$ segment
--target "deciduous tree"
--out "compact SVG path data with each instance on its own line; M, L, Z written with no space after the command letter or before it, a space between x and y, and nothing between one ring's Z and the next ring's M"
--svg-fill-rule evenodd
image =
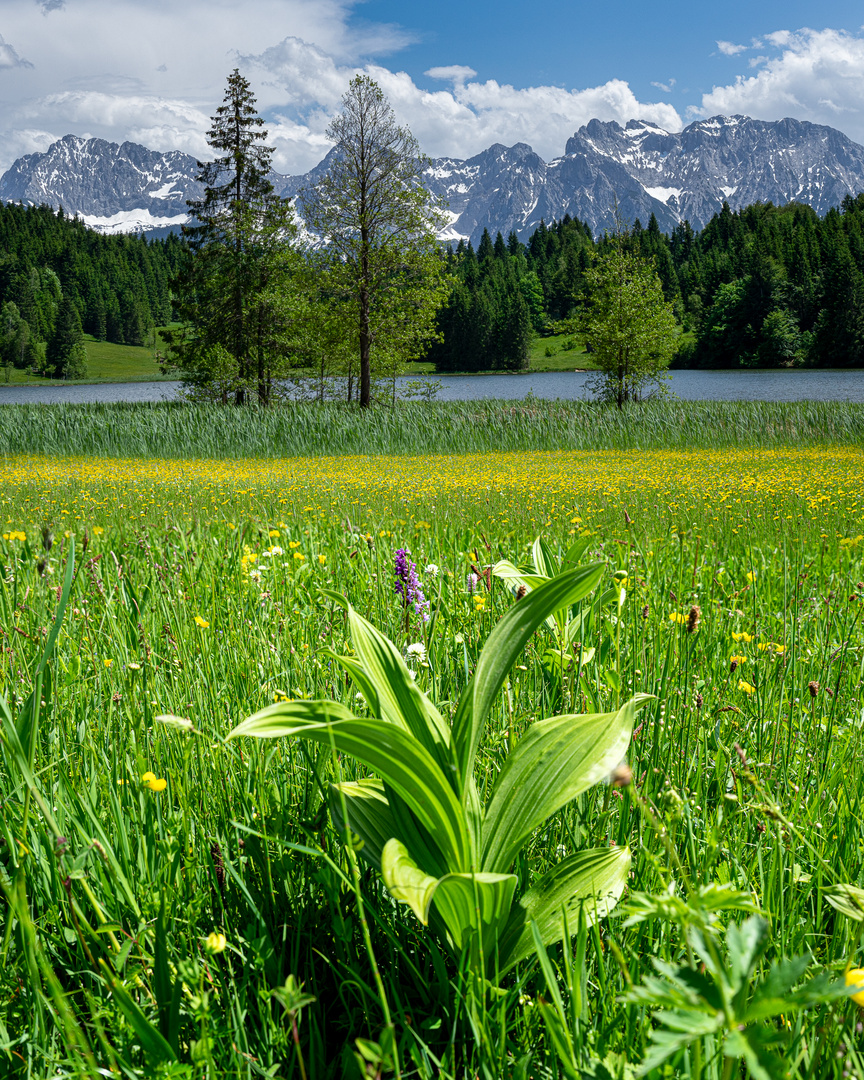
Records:
M422 158L412 132L396 123L395 115L379 86L369 76L355 76L326 135L336 145L327 174L301 195L302 212L309 228L328 244L331 286L349 300L346 330L359 355L359 400L362 407L370 406L373 357L376 351L389 369L395 358L410 360L422 355L428 343L438 335L435 316L449 292L449 279L444 258L435 237L440 218L440 211L421 184Z

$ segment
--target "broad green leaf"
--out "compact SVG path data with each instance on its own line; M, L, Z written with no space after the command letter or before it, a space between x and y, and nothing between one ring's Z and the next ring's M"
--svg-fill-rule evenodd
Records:
M584 598L595 588L605 569L599 564L572 570L551 580L529 593L509 610L493 629L479 658L474 676L461 696L453 723L452 740L458 766L462 792L464 797L467 781L472 774L476 750L491 709L513 664L521 653L530 637L548 616Z
M439 762L446 770L450 764L449 746L450 732L439 712L415 683L399 651L391 641L349 606L348 610L351 639L367 678L378 694L381 718L407 729Z
M453 873L437 879L421 870L401 841L394 839L385 844L382 860L382 879L393 897L409 905L423 925L428 925L430 908L433 903L438 914L446 925L455 949L460 952L471 940L477 930L478 916L481 930L481 947L485 956L492 953L500 933L508 918L517 879L514 875Z
M355 718L344 706L332 701L295 701L277 703L246 719L229 733L228 739L244 736L267 738L294 736L309 739L350 755L378 773L399 795L425 828L433 835L450 865L462 870L470 865L471 846L462 808L433 757L411 734L392 724Z
M340 665L349 675L355 683L366 702L371 714L379 718L382 714L377 692L372 682L367 676L363 667L355 658L338 655L330 649L323 649L320 654L328 657ZM404 722L398 725L404 727Z
M433 897L434 906L446 924L457 949L463 949L476 931L478 910L481 928L480 945L484 957L491 959L501 933L509 918L517 879L515 875L479 873L475 874L450 874L441 879Z
M376 778L366 778L358 781L332 784L329 793L329 807L331 818L338 829L344 826L342 797L344 797L344 812L347 816L347 828L363 842L357 853L380 871L382 851L387 841L398 834L385 792L383 782Z
M491 572L493 576L516 585L525 585L530 592L550 579L542 575L526 573L507 560L500 560L493 565Z
M428 925L429 911L433 895L441 879L432 876L421 870L411 857L404 843L393 837L384 846L381 862L381 872L384 884L395 899L408 905L423 925Z
M590 849L567 858L546 874L524 893L514 908L500 940L500 969L502 973L534 952L534 941L531 928L532 919L536 924L544 944L549 945L561 939L563 932L562 911L566 910L568 921L577 918L580 905L584 905L585 918L589 925L613 909L623 893L628 877L631 859L629 848Z
M846 916L854 921L864 921L864 890L856 886L845 883L839 883L824 890L824 894L829 904Z
M562 571L570 569L578 565L579 561L587 549L590 543L590 537L581 537L572 544L565 554L562 560L561 567Z
M537 573L548 578L556 576L560 571L558 562L548 542L539 535L532 546L532 557Z
M615 713L559 716L533 723L506 759L487 807L483 823L481 867L490 872L505 872L529 836L551 815L611 772L626 754L640 699L634 698Z

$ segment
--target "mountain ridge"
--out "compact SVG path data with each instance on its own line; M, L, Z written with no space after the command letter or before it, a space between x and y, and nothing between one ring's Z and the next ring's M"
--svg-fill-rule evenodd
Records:
M443 240L469 239L476 245L484 229L527 238L539 224L569 216L587 222L596 236L615 227L616 210L626 222L640 219L645 225L653 212L662 231L669 233L684 219L698 230L727 202L733 210L757 202L805 202L822 215L849 195L864 191L864 148L836 129L799 120L762 121L740 116L699 119L675 134L641 119L622 124L593 119L568 138L563 155L546 162L527 143L495 144L468 159L442 156L431 160L423 175L428 189L449 203L448 222L440 235ZM180 227L188 218L186 199L201 197L197 159L180 151L158 152L129 141L119 144L67 134L43 152L18 158L0 178L0 201L58 205L101 232L147 232ZM291 198L325 169L329 155L307 173L296 176L272 174L276 192Z

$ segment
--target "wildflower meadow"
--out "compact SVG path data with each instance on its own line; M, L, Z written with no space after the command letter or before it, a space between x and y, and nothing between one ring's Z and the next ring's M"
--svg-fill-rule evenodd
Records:
M328 1077L687 1078L864 1077L864 715L863 412L843 405L820 427L818 409L729 406L730 416L672 403L619 418L530 404L506 421L506 405L485 405L487 420L443 427L440 406L415 406L411 422L393 412L351 445L348 420L334 410L331 452L322 454L314 406L303 435L249 410L190 410L193 426L183 441L178 410L92 410L95 455L73 440L68 410L19 410L0 481L0 1074L19 1077ZM230 424L221 455L211 430Z

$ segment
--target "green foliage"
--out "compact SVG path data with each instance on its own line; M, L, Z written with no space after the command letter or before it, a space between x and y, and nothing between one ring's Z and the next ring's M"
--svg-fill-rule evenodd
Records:
M532 932L537 931L545 945L559 940L564 930L562 911L573 917L586 904L589 920L609 912L622 893L630 863L629 850L580 852L559 864L513 903L517 882L511 866L528 839L550 816L607 775L625 754L640 699L634 699L617 712L603 715L564 715L535 723L509 754L485 807L481 807L474 779L474 760L490 713L510 669L536 627L594 591L602 566L569 569L539 586L495 626L457 706L451 730L415 681L396 647L349 606L347 612L356 659L334 656L354 679L374 719L360 720L335 702L292 702L273 705L238 724L229 737L273 738L291 736L308 739L354 757L381 775L381 782L339 783L331 800L331 814L379 871L393 898L406 903L425 926L433 914L446 930L446 941L457 955L468 950L475 970L504 973L534 951Z
M247 80L236 69L228 79L223 103L217 110L208 138L209 146L222 154L203 166L199 180L205 187L203 199L190 203L190 210L198 225L186 229L190 250L173 285L179 294L178 309L183 326L164 333L170 347L166 370L178 369L190 398L240 404L253 399L266 406L278 392L278 380L291 365L291 340L294 333L301 259L292 245L297 236L290 202L275 195L269 175L273 149L263 144L267 136Z
M0 204L0 306L11 301L16 305L33 342L47 342L52 333L61 295L69 295L78 311L83 330L101 340L122 344L142 344L148 327L171 321L171 305L168 282L182 250L182 242L172 233L166 239L152 240L130 235L105 236L90 229L79 219L56 213L49 207Z
M46 369L51 377L59 379L78 379L86 376L87 366L87 356L79 314L74 304L69 296L63 296L60 302L53 332L47 343L45 359Z
M676 348L676 325L671 305L664 300L661 282L652 263L627 251L621 243L616 243L587 274L588 306L584 319L584 332L599 370L588 385L600 400L613 403L620 409L626 404L652 395L662 388L662 379Z
M341 110L328 127L327 136L335 145L326 174L301 195L302 213L309 227L327 241L328 270L325 287L341 301L333 310L341 324L343 337L352 345L358 358L359 402L363 408L371 404L373 360L380 374L395 373L402 362L420 357L437 334L436 313L449 292L450 282L436 238L436 229L442 222L440 210L419 182L424 161L411 131L397 125L394 113L379 86L368 75L354 77L341 103Z

